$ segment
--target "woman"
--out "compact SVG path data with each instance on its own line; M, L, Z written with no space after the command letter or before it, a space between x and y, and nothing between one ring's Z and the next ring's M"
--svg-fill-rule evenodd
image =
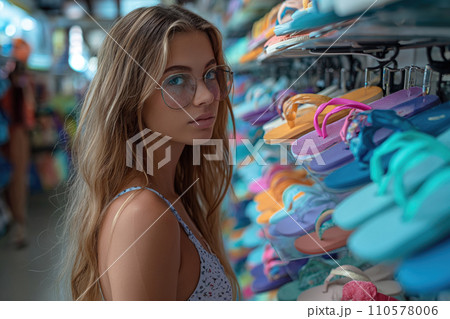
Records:
M68 247L72 298L77 300L229 300L237 298L239 288L223 247L220 224L220 207L229 186L232 170L228 163L227 120L232 111L228 95L231 85L231 72L224 62L220 33L212 24L179 6L138 8L121 19L113 27L104 42L98 56L98 69L85 97L73 146L75 172L71 184L67 223L70 239ZM193 165L193 145L195 139L221 139L224 144L224 161L202 161L201 166ZM147 154L142 156L133 151L132 164L143 160L143 166L150 165L154 171L148 175L148 168L127 166L127 140L140 135L147 140L148 130L169 140L161 147L150 150L158 138L146 144ZM202 145L201 150L206 154L215 153L215 146ZM158 168L158 164L168 158L169 162Z

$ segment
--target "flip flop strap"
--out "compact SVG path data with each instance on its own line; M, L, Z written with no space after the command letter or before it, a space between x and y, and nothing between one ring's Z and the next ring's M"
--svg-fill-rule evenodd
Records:
M391 110L374 110L369 112L362 112L355 116L355 120L360 116L367 116L367 124L361 125L358 137L350 140L350 148L356 160L364 164L368 164L373 153L376 148L373 138L375 134L379 129L384 128L403 131L414 130L415 128L408 120L397 115L395 111Z
M324 137L322 138L327 138L326 124L329 117L334 114L346 109L355 109L365 111L371 110L371 107L363 103L341 98L335 98L319 106L314 116L314 126L318 135ZM333 104L343 104L343 105L338 106L326 114L322 124L322 129L318 122L318 117L328 105L330 105L333 100Z
M429 142L427 137L427 139L415 142L411 145L400 151L402 152L397 152L391 161L387 178L382 180L381 188L383 192L387 188L390 178L394 178L395 185L394 194L396 201L399 205L405 206L408 200L406 197L405 187L403 182L405 173L413 167L415 167L424 160L434 155L439 157L449 163L450 163L450 150L444 145L433 138ZM391 167L391 162L392 164L392 170Z
M319 194L306 194L298 199L293 201L292 205L292 209L297 213L301 214L310 207L316 207L321 206L327 204L327 208L333 208L338 202L337 198L333 197L333 195L330 196L329 193L323 193ZM329 228L326 221L322 227L323 231L319 230L320 235L324 231Z
M406 205L403 216L406 221L411 220L417 213L419 209L429 196L430 196L437 191L435 190L439 188L443 185L450 182L450 166L446 166L444 169L440 170L434 174L423 184L410 200Z
M285 90L277 94L275 99L274 104L276 104L276 110L279 115L282 119L284 119L283 110L283 105L287 100L296 95L297 95L297 92L295 90L289 89L287 90Z
M278 11L277 18L277 23L280 24L281 24L283 19L284 19L286 12L287 11L291 11L295 12L297 10L302 8L304 6L300 7L299 5L299 1L291 0L287 0L289 1L284 1Z
M299 193L302 192L306 194L311 195L315 194L316 195L321 194L318 190L311 186L309 186L298 184L293 184L284 190L283 195L283 201L285 209L286 209L292 205L295 200L294 201L294 197Z
M330 105L342 106L345 105L357 105L361 107L362 108L366 108L367 106L365 104L351 100L343 98L333 98L325 102L320 105L319 106L315 114L314 119L314 126L320 135L321 133L319 128L318 120L318 116Z
M332 279L336 276L343 276L349 278L353 280L362 281L366 281L370 282L371 281L369 277L362 271L358 268L350 265L343 265L332 270L324 282L324 292L325 294L328 290L329 285L332 284L331 279Z
M408 201L403 183L405 172L416 166L425 159L434 154L450 163L450 150L443 144L439 142L432 136L416 131L410 131L395 134L376 150L372 158L370 167L372 180L380 186L378 192L382 195L386 193L390 181L394 178L394 197L397 203L404 207ZM383 168L381 162L381 157L396 150L397 151L390 161L388 172L383 176Z
M295 125L295 120L298 116L298 105L302 104L300 110L316 109L317 106L330 100L331 98L322 95L316 94L309 94L301 93L303 94L298 94L287 100L283 105L283 110L284 116L288 123L289 127L293 128Z
M425 149L426 145L419 143L415 143L415 144L401 148L397 151L391 159L388 170L385 176L381 180L379 184L379 188L378 193L382 195L386 194L389 184L392 179L394 180L394 196L395 200L399 205L403 206L407 200L406 197L405 188L403 183L403 179L405 171L409 170L417 165L430 155L427 154ZM400 163L399 158L404 158L405 155L407 155L408 161L403 163L403 168L398 168L398 163Z
M379 184L384 174L384 169L382 163L382 157L395 151L403 147L406 147L411 144L412 141L420 139L423 134L419 132L415 131L407 131L405 132L397 132L392 135L373 152L373 155L370 161L370 174L372 181L373 181Z
M316 220L315 225L315 231L318 236L319 240L322 240L322 236L324 231L330 228L335 226L334 222L325 222L326 218L332 215L334 211L334 209L327 209L329 210L324 210L318 217Z
M274 188L281 182L287 179L291 179L295 178L299 181L303 182L307 180L307 174L306 170L302 169L293 171L287 170L285 171L283 170L276 172L270 182L270 188ZM279 175L276 173L280 173Z

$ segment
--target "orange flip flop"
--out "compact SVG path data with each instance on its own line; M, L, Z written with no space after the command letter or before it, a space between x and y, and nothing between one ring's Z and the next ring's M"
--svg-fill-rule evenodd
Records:
M291 178L295 178L300 180L304 180L305 179L307 175L307 171L303 169L299 169L295 170L291 169L285 169L274 173L274 174L270 181L269 180L270 185L268 189L273 189L275 185L281 181L282 179ZM259 196L263 196L264 191L260 191L255 197L254 200L257 201Z
M302 180L291 178L287 178L289 179L284 180L279 183L272 189L270 189L258 198L258 201L254 200L257 204L256 209L261 212L268 211L266 210L271 210L275 211L279 210L280 205L283 206L282 197L284 190L293 184L312 185L312 182L308 180Z
M308 107L299 115L293 110L297 111L298 103L290 102L291 98L285 102L286 108L283 104L283 108L287 110L288 122L276 127L264 134L264 139L267 144L277 144L285 142L289 139L294 139L299 137L314 130L313 120L314 121L315 110L319 106L316 104L315 109ZM357 89L340 96L343 98L367 104L376 100L382 97L382 89L375 86L370 86L358 89ZM326 123L331 123L346 116L351 110L344 110L330 116ZM318 118L320 125L321 125L324 118L323 117L339 105L331 105L322 111ZM309 103L313 104L325 99L321 96L314 98L310 95L304 99L305 103ZM326 97L329 101L331 98Z
M281 209L283 209L290 210L284 206L283 201L281 201L280 205L277 205L273 207L273 209L262 212L257 218L256 221L257 223L262 225L264 224L268 224L271 217L277 212ZM293 196L294 201L304 195L304 192L300 192Z

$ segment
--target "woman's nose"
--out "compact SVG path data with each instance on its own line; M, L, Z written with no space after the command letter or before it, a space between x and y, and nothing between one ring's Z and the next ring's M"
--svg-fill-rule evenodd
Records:
M196 92L192 103L193 103L194 106L198 106L210 104L214 101L214 96L212 92L208 89L203 80L203 79L200 80L199 81L198 79Z

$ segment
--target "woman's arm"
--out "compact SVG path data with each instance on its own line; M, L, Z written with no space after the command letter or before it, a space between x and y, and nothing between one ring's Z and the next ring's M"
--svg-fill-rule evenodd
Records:
M178 273L180 265L180 228L177 220L164 201L155 194L148 191L142 191L126 206L118 218L113 232L107 259L108 267L113 264L107 273L111 288L112 300L177 300L177 289Z

